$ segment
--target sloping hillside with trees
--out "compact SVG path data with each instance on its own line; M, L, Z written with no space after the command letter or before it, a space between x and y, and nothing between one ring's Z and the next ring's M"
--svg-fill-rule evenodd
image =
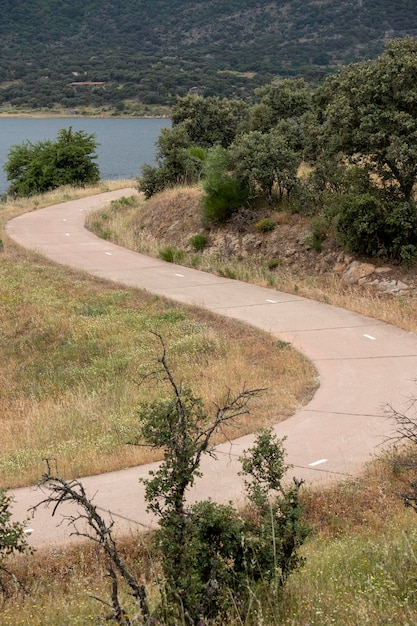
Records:
M335 231L339 240L347 251L379 258L387 258L410 264L417 259L417 213L414 192L417 179L417 119L415 77L417 73L417 42L411 38L389 42L384 52L375 60L346 66L312 90L303 79L277 81L258 90L256 104L250 105L239 101L190 95L180 100L172 112L173 128L163 129L157 144L157 165L143 167L140 187L147 197L177 183L190 184L201 180L205 191L202 206L204 220L209 224L223 224L243 210L268 205L276 209L289 208L294 213L316 217L315 246L331 231ZM300 167L310 167L300 176Z
M93 0L0 0L0 105L8 106L52 109L57 106L82 110L89 107L118 112L146 112L146 107L168 105L191 90L205 96L213 95L248 98L255 88L267 83L277 76L303 77L309 82L317 82L339 65L378 56L388 38L417 35L417 17L414 0L400 0L394 3L384 0L290 0L278 3L267 0L232 0L226 3L216 0L191 4L183 0L121 0L117 3Z

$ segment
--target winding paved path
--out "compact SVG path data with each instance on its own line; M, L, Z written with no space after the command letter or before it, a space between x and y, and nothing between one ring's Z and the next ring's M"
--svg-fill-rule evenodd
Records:
M292 295L174 265L130 251L98 238L84 228L85 215L119 197L137 193L132 189L125 189L53 206L20 216L7 223L7 233L16 242L55 261L125 285L141 288L183 303L197 305L250 324L291 343L315 364L320 376L320 387L310 403L293 416L275 427L278 436L286 436L287 461L295 466L291 473L312 482L355 473L392 433L392 425L384 415L387 404L404 411L411 396L417 395L417 335L352 312ZM144 510L143 488L138 482L139 477L147 475L149 465L82 479L83 483L97 505L112 512L117 527L122 530L153 522ZM218 460L203 459L204 476L197 483L190 498L212 498L223 503L241 498L242 489L237 458L253 441L252 435L218 447ZM30 538L33 545L65 542L70 534L66 525L57 526L59 519L52 518L49 511L40 508L29 525L35 530ZM39 490L15 489L14 515L22 520L28 508L42 499Z

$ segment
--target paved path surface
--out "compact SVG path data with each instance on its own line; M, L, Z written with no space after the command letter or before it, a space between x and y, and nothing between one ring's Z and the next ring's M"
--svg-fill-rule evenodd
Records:
M274 428L279 436L286 436L287 461L295 466L291 473L312 482L353 474L374 454L392 431L393 426L386 416L386 405L405 410L411 396L417 395L417 336L386 324L345 310L292 295L227 279L168 263L132 252L96 237L84 228L85 212L108 204L112 199L137 193L128 189L70 202L35 211L15 218L7 224L7 234L18 243L55 261L125 285L142 288L183 303L198 305L255 326L291 343L314 363L320 375L320 387L311 402L296 414ZM152 522L144 510L143 489L138 482L139 477L147 475L149 467L140 467L83 479L84 484L98 506L112 513L119 529L136 528ZM238 501L242 493L237 457L254 441L252 435L218 447L218 460L205 459L203 465L204 477L199 480L190 497L199 499L210 497L220 502ZM31 539L32 544L61 543L68 539L69 531L65 525L57 526L59 519L52 518L49 511L40 508L30 525L34 530ZM42 499L38 490L20 489L13 492L15 496L14 514L22 520L28 508Z

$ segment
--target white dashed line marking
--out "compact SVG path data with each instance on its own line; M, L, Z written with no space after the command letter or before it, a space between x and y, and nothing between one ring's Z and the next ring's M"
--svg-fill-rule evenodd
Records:
M106 255L111 256L112 256L112 253L108 252L105 252Z
M376 340L376 338L370 335L366 334L363 335L363 336L371 340Z
M310 467L313 467L321 464L327 462L327 459L323 459L316 461L309 464Z
M175 276L180 277L184 277L184 275L182 274L176 273Z
M70 235L70 233L65 233L65 235L69 237Z
M277 303L277 301L269 299L267 299L266 302L271 303Z
M66 222L67 220L67 218L65 218L64 217L63 222Z

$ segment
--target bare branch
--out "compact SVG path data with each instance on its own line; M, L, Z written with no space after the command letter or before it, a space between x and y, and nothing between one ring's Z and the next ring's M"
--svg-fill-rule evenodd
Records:
M132 591L132 595L139 602L142 613L146 619L149 615L149 608L147 602L145 586L137 581L136 577L129 572L119 553L117 544L112 534L113 520L106 522L98 512L97 508L92 502L92 498L88 497L82 484L79 480L68 481L59 476L50 473L51 465L49 461L47 463L48 471L44 474L40 483L40 487L46 487L50 493L45 499L33 507L34 512L41 505L53 505L53 516L63 503L75 504L81 509L77 514L64 516L64 520L74 527L74 535L87 538L97 543L101 546L109 560ZM92 532L81 532L77 527L79 520L85 522ZM113 594L114 592L114 578L115 574L113 567L109 566L109 573L113 581ZM126 622L118 622L125 624Z

